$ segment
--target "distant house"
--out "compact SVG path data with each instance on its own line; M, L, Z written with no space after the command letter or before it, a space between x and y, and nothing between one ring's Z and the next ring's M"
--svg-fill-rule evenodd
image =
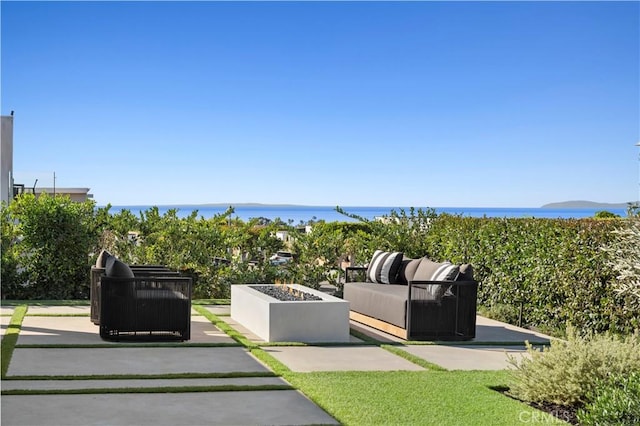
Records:
M35 187L35 193L36 197L43 193L47 193L49 195L64 195L69 196L72 201L81 202L85 201L89 199L93 198L93 194L89 193L90 188L69 188L59 187L55 188L45 187Z
M275 237L279 239L285 243L292 243L295 239L295 234L291 235L289 231L285 230L276 231ZM313 226L307 225L303 226L299 226L295 228L296 232L302 234L307 233L307 234L311 232Z
M68 195L72 201L82 202L94 197L89 192L90 188L68 188L58 187L54 188L44 187L27 187L23 184L15 183L14 179L13 164L13 129L14 119L13 112L11 116L1 116L0 153L0 201L4 202L7 204L15 197L20 194L27 193L33 193L37 196L43 193L51 195L57 194Z

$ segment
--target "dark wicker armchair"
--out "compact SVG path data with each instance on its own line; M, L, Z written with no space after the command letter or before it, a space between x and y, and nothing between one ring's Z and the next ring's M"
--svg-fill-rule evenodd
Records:
M181 275L161 265L151 265L131 266L122 262L104 250L91 271L91 320L100 327L100 336L106 340L138 339L165 339L190 340L190 323L192 288L192 279Z
M101 279L106 271L106 267L91 266L90 287L90 317L92 322L96 325L100 325L100 307L101 293L100 295ZM168 276L179 275L178 272L172 271L167 267L160 265L129 265L135 276L140 276L140 277L156 275L157 276Z
M135 339L157 339L190 340L190 325L192 282L191 277L173 276L140 276L129 278L102 276L100 288L101 297L100 306L100 334L103 339L112 340Z

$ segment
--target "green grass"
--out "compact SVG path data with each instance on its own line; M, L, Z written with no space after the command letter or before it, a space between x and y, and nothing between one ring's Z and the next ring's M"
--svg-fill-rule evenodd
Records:
M192 301L192 305L230 305L230 299L195 299L193 300Z
M18 339L23 319L28 309L27 305L20 305L15 308L14 313L9 323L1 342L0 353L1 359L0 374L0 378L4 378L6 376L16 343Z
M288 390L294 389L288 385L221 385L217 386L173 386L133 388L129 387L115 388L64 389L51 390L49 389L39 390L31 390L23 389L2 391L2 395L50 395L54 394L59 395L102 394L142 393L146 394L153 393L182 393L205 392L224 392Z
M381 348L386 350L413 363L422 367L428 370L441 371L446 371L446 369L442 367L427 361L406 351L395 346L387 345L381 345Z
M512 425L522 423L561 423L554 418L517 401L513 400L490 388L507 383L509 373L505 371L426 371L422 372L390 371L384 372L338 372L290 373L285 376L292 385L304 393L344 425Z
M233 339L242 345L248 348L253 348L257 347L257 344L249 340L245 336L238 332L230 326L225 322L221 320L217 316L201 306L193 306L194 310L205 317L210 321L219 329L224 332L228 335Z

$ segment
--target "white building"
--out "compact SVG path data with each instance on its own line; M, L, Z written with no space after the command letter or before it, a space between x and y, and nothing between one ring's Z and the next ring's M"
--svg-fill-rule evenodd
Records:
M69 196L71 200L81 202L94 197L89 192L90 188L36 187L27 187L23 184L14 182L13 151L13 115L8 116L1 116L0 155L0 201L7 204L19 193L27 192L33 193L37 196L43 193L50 195L65 195Z
M13 116L1 116L0 150L0 172L1 176L0 181L0 201L8 204L13 197Z

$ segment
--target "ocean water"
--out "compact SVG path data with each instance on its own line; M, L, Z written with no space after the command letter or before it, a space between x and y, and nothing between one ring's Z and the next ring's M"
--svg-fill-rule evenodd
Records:
M235 207L232 216L245 220L263 217L273 220L278 218L286 222L290 221L294 224L304 223L310 220L341 221L349 222L354 220L337 212L334 206L281 206L259 205L242 205ZM579 209L531 208L504 208L462 207L443 207L434 209L438 213L445 213L473 217L522 218L530 217L539 218L584 218L593 217L596 212L604 209ZM166 206L157 205L160 214L164 214L171 209L176 209L178 217L188 217L195 209L198 213L198 217L210 218L225 212L227 208L220 206L186 205ZM340 207L347 212L369 219L390 214L392 210L398 211L403 208L408 214L410 207L370 207L364 206ZM137 215L153 206L113 206L110 210L112 214L124 209L128 210ZM608 211L626 217L626 209L605 209Z

